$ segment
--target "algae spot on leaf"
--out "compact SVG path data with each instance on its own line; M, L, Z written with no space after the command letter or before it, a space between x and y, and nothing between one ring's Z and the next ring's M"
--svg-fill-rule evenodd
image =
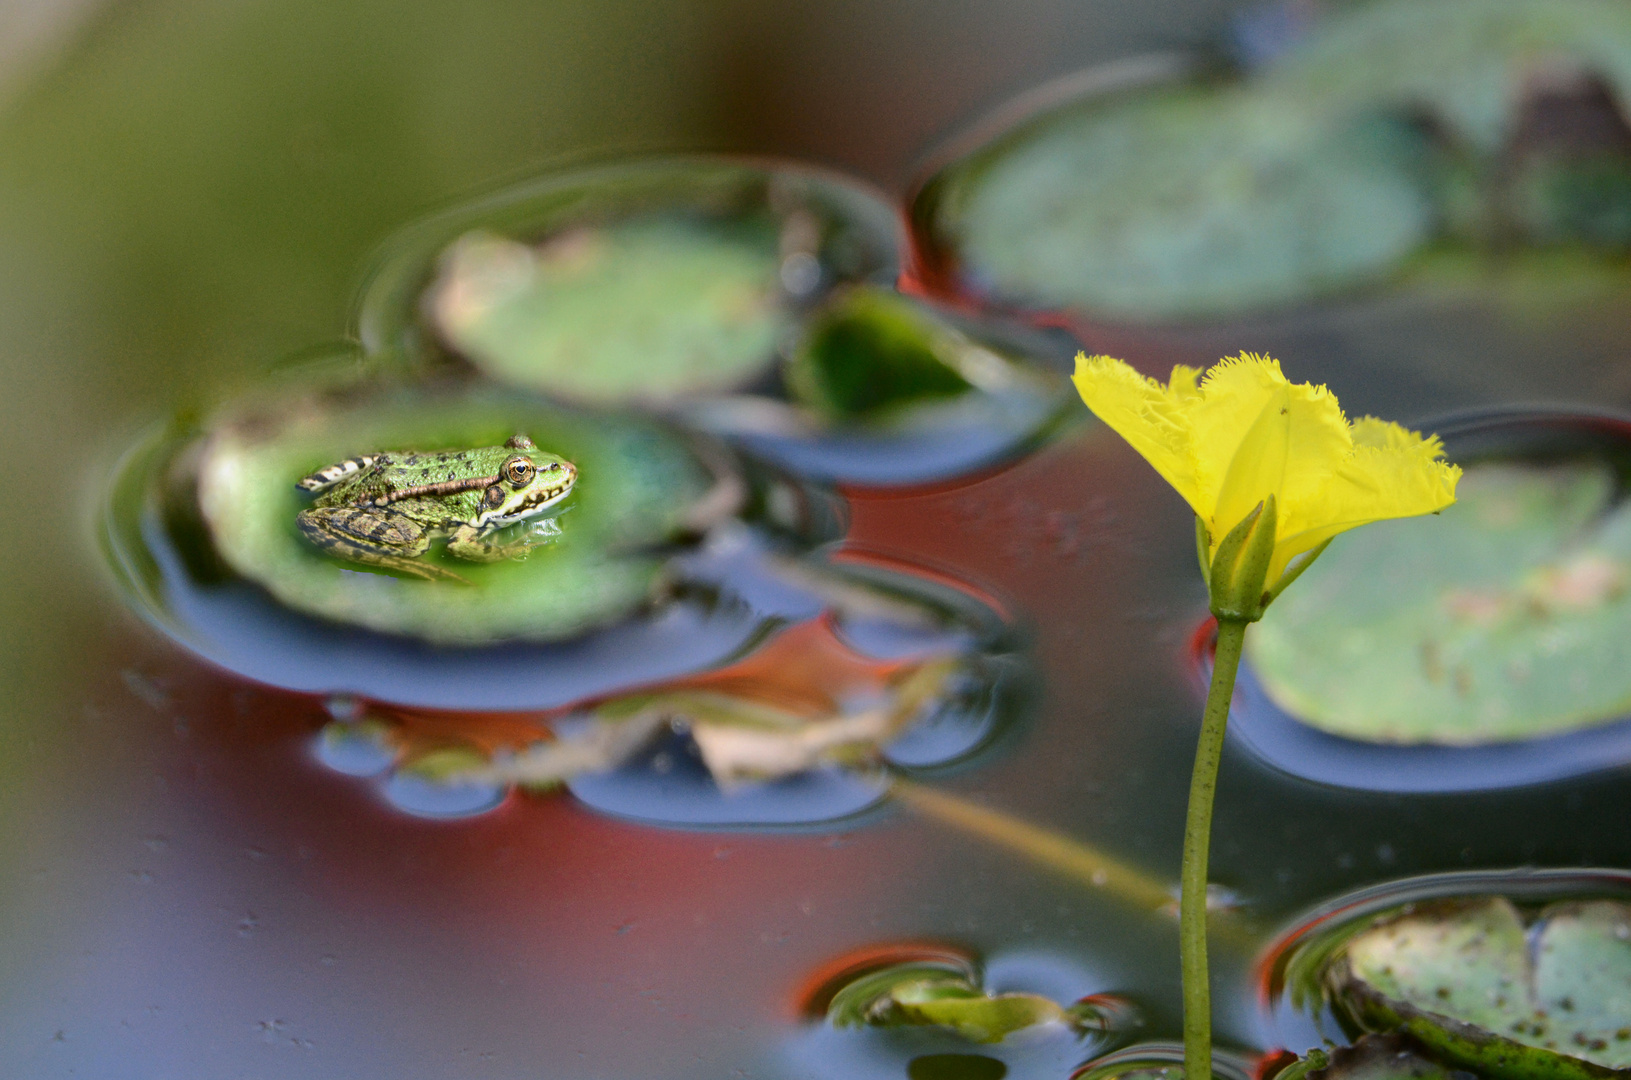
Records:
M1469 468L1459 487L1459 502L1432 520L1378 524L1340 540L1273 606L1248 643L1248 658L1270 697L1293 717L1329 733L1368 742L1473 745L1512 741L1591 727L1631 713L1631 504L1616 501L1616 478L1607 465L1581 462L1546 466L1487 464Z
M1502 896L1422 905L1386 916L1347 943L1325 971L1324 982L1335 1007L1361 1030L1406 1030L1440 1060L1491 1077L1518 1080L1546 1076L1584 1080L1631 1069L1631 906L1615 901L1558 902L1528 916Z

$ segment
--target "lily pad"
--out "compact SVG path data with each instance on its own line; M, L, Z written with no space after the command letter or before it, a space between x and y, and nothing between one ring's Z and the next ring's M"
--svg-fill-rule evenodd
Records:
M1624 115L1631 115L1631 9L1615 0L1382 0L1345 6L1265 74L1262 90L1329 113L1350 114L1384 108L1425 113L1486 155L1494 154L1514 132L1517 111L1531 82L1542 76L1555 83L1595 78L1606 85Z
M1586 462L1540 466L1491 463L1470 467L1460 484L1459 502L1432 520L1375 524L1339 539L1273 606L1248 640L1247 657L1267 693L1288 714L1326 732L1367 742L1472 745L1525 739L1595 726L1631 714L1631 507L1618 499L1616 475L1605 464Z
M1506 1080L1554 1077L1584 1080L1631 1070L1631 906L1613 900L1554 903L1527 918L1503 896L1420 905L1386 917L1349 941L1324 974L1326 987L1336 1007L1361 1029L1407 1031L1444 1062Z
M1422 170L1428 144L1405 120L1376 115L1332 119L1289 97L1254 94L1249 87L1191 84L1078 101L1043 115L936 177L918 213L950 255L966 288L1024 308L1068 307L1130 319L1186 318L1289 302L1371 280L1387 272L1433 234L1435 212Z
M980 378L978 371L963 372L963 350L971 348L947 327L938 326L908 300L885 290L856 290L812 319L801 344L788 366L788 383L799 400L832 420L849 421L871 418L910 405L959 396L975 386L969 377ZM992 356L986 366L1006 367L1005 361Z
M213 421L191 456L198 507L215 552L235 573L257 583L290 608L344 623L441 643L476 644L509 639L561 640L622 619L647 602L661 577L665 559L653 549L686 531L689 511L715 486L715 479L682 438L653 423L625 417L579 415L523 398L469 390L386 388L275 396L237 407ZM551 519L560 535L522 560L478 565L433 551L423 556L457 572L465 581L412 581L332 559L302 539L293 522L308 500L294 482L323 465L379 450L426 450L499 445L518 432L578 465L579 482ZM531 521L513 529L537 528Z
M534 246L479 231L466 235L447 252L429 304L437 330L487 376L575 401L606 404L640 401L662 404L680 396L727 391L758 376L777 359L776 349L791 316L779 273L777 224L766 214L756 218L715 221L655 216L571 229Z
M859 182L805 165L697 156L648 158L554 173L415 225L393 238L365 293L360 318L363 341L375 354L399 354L421 368L471 367L497 381L581 404L658 406L740 390L772 376L785 338L798 315L839 285L892 281L898 272L899 230L890 204Z
M1089 1000L1067 1008L1041 995L1021 992L989 994L978 985L975 971L962 965L922 961L895 965L864 974L835 993L826 1016L835 1027L876 1026L885 1027L936 1026L950 1029L973 1043L998 1043L1014 1032L1045 1024L1058 1024L1100 1030L1104 1025L1097 1006Z

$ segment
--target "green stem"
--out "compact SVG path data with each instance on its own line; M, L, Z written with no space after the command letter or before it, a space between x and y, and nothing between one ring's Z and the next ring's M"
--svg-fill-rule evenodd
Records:
M1180 910L1180 947L1186 1080L1211 1080L1211 1015L1206 933L1208 868L1211 822L1216 780L1247 621L1219 618L1214 664L1191 781L1182 859Z

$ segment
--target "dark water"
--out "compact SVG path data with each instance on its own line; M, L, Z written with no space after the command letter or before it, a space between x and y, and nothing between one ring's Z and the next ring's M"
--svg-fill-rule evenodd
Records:
M925 141L985 98L1093 60L1196 39L1225 5L870 5L788 13L770 4L479 5L453 10L283 2L218 6L163 2L104 13L60 62L17 91L0 112L0 403L12 556L0 571L5 705L0 716L0 1075L128 1077L825 1077L967 1051L936 1041L882 1052L811 1026L798 1012L808 981L838 958L883 943L944 942L977 956L1012 985L1060 995L1124 992L1144 1009L1150 1039L1177 1034L1177 938L1169 921L896 801L849 827L791 833L654 829L596 813L569 797L508 797L492 813L442 822L403 813L377 790L318 763L312 738L331 718L322 698L247 684L194 658L125 612L92 544L92 507L117 452L154 418L225 391L287 352L339 333L366 253L399 223L563 153L631 146L716 146L801 153L895 183ZM930 566L993 597L1027 633L1043 690L1033 714L982 768L936 779L936 789L1068 835L1168 883L1175 875L1198 699L1189 644L1204 612L1187 510L1131 452L1100 429L1081 427L1020 464L960 485L851 494L849 551ZM1234 742L1220 781L1212 872L1240 898L1242 930L1215 945L1219 1040L1247 1052L1307 1037L1298 1023L1265 1015L1256 996L1256 955L1310 907L1384 880L1457 870L1631 865L1630 794L1620 771L1505 790L1411 795L1321 785L1266 766ZM1631 406L1623 306L1549 317L1382 297L1237 327L1156 334L1086 327L1091 342L1154 370L1248 348L1279 353L1293 377L1331 381L1350 410L1412 419L1470 405L1531 400ZM1088 1047L1004 1048L1009 1076L1066 1075Z

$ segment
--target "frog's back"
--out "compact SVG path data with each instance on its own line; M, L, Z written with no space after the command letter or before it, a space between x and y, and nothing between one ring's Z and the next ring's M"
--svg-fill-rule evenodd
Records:
M501 447L461 451L453 450L435 452L385 451L353 457L318 470L298 482L297 487L318 494L313 505L322 506L351 505L390 497L405 490L494 475L508 452Z

